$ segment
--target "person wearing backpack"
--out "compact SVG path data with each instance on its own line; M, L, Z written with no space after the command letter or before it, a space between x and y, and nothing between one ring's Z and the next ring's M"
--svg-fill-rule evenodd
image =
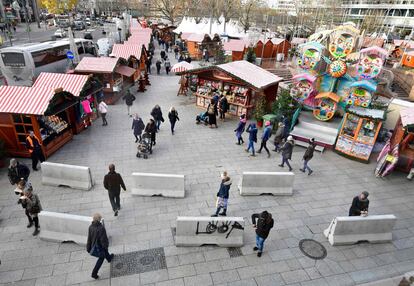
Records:
M252 217L253 228L255 229L256 235L256 245L253 249L254 251L258 251L257 256L261 258L263 252L264 244L265 241L269 235L270 231L273 227L274 225L274 221L271 214L267 211L263 211L263 212L259 214L257 213L253 214Z
M98 273L105 259L109 262L110 264L114 257L114 254L109 254L108 247L109 247L109 243L106 231L104 225L101 223L102 217L99 213L93 214L93 219L91 224L88 230L88 235L86 249L88 253L92 256L97 257L98 259L92 272L91 277L98 280L99 276Z

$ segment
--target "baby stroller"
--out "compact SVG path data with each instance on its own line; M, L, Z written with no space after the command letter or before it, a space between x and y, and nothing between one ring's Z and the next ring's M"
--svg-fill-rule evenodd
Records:
M200 124L202 122L206 125L208 125L209 121L208 115L207 112L201 112L200 114L196 116L196 124Z
M137 148L137 152L136 157L140 158L141 156L145 159L149 158L148 157L148 154L152 154L151 138L151 134L147 133L144 133L140 142L138 143Z

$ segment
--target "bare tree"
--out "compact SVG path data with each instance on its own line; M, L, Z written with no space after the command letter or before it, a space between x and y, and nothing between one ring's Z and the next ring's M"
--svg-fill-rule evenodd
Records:
M181 0L155 0L152 9L156 14L158 16L167 20L171 22L172 25L174 25L178 19L182 16L183 10L183 1Z
M226 30L226 23L228 23L231 19L238 18L241 5L241 0L220 0L218 4L218 11L219 11L221 15L218 15L218 17L223 16L224 18L224 33ZM211 2L215 2L217 1L213 1Z
M263 1L259 0L246 0L241 6L241 13L239 20L243 27L245 32L247 32L251 26L252 20L257 12L259 11L265 6Z

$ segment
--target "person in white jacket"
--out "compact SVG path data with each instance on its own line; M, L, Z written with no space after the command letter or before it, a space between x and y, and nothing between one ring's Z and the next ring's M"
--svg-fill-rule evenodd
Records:
M99 113L101 114L103 123L102 125L104 126L108 125L108 123L106 119L106 115L108 111L108 107L106 103L105 103L103 99L99 104L98 107Z

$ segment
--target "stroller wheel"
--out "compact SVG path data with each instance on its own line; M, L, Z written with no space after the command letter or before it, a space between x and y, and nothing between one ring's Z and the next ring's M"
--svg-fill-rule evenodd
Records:
M141 156L138 152L136 155L137 158L140 158Z
M152 150L150 150L149 153L152 154Z
M144 155L144 159L148 159L148 156L146 155Z

